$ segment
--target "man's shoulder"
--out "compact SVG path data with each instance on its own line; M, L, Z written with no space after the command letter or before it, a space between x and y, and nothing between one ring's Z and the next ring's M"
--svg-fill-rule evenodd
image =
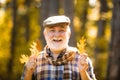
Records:
M75 47L73 47L69 46L68 48L67 46L67 51L75 51L75 52L79 50Z
M78 55L79 55L79 51L76 47L72 47L70 45L67 49L68 52L74 52Z

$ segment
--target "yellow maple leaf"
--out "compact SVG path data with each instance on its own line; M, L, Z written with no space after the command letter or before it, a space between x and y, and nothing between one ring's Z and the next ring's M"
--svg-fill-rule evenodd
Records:
M25 63L30 59L28 58L32 55L38 56L41 49L41 46L39 41L35 41L37 42L33 42L33 43L29 49L30 49L31 53L31 55L30 56L26 55L22 54L24 55L21 55L20 61L21 63Z
M86 49L85 51L86 44L86 40L83 36L79 41L78 43L77 41L77 46L80 53L85 53Z
M20 60L21 63L26 63L28 60L30 58L26 55L22 54Z

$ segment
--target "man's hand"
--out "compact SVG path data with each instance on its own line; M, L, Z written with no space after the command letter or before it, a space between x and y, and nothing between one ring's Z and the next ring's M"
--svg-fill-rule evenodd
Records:
M80 73L82 71L86 71L88 67L87 54L83 53L85 54L80 54L79 61L79 67Z
M28 62L26 64L26 70L32 73L34 72L36 65L36 56L32 55L31 55Z
M26 69L25 80L32 80L32 75L34 71L37 64L36 65L37 62L36 61L37 57L35 55L31 55L27 63L26 64Z
M78 65L81 77L82 80L92 80L88 74L87 71L88 67L88 63L87 56L88 58L87 54L83 53L85 54L80 54L79 61L79 67Z

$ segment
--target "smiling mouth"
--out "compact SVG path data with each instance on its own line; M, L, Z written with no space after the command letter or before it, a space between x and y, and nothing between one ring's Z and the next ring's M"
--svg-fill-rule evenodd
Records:
M53 39L54 42L61 42L62 40L63 39L56 40L58 39Z

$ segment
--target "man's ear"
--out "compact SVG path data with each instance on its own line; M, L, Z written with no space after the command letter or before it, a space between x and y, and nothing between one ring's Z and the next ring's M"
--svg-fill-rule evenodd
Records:
M44 37L46 33L46 29L44 29L43 33Z
M45 41L46 39L46 35L45 37L46 33L46 29L44 29L43 34Z
M45 29L43 32L43 36L45 36Z
M70 40L71 32L71 30L68 34Z

